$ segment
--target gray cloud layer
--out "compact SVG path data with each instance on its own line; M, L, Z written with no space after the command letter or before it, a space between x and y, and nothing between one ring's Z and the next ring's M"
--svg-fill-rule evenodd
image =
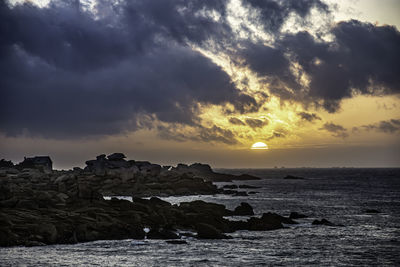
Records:
M186 40L200 43L214 35L224 36L224 25L215 23L208 19L196 16L196 12L203 9L224 12L224 2L181 1L127 1L113 11L114 22L108 18L94 19L93 15L78 9L76 5L65 1L58 1L43 9L27 4L10 8L2 1L0 5L0 35L7 37L0 40L0 68L3 78L0 82L1 130L9 135L16 135L25 130L34 135L43 135L47 137L65 137L117 133L138 128L137 117L140 113L154 115L161 121L182 123L192 125L197 123L198 103L215 104L231 103L238 112L257 111L258 105L253 98L240 92L231 81L229 76L210 60L187 46ZM177 11L184 6L191 7L181 12Z
M329 12L327 6L318 0L284 1L263 1L243 0L243 5L258 14L253 21L263 27L267 33L276 34L274 45L268 46L260 43L242 42L240 50L234 44L237 39L227 22L226 1L179 0L175 1L120 1L113 4L105 0L98 1L94 13L85 11L73 1L52 1L50 6L42 9L29 4L20 5L12 8L0 1L0 69L2 76L0 83L0 132L13 136L26 132L30 134L56 138L80 137L120 133L151 125L140 121L143 116L165 122L198 126L200 139L234 143L235 137L215 126L206 130L200 127L198 103L222 105L230 102L238 113L256 112L260 105L253 97L242 93L232 82L229 75L202 54L193 50L190 45L206 47L211 43L219 47L228 46L233 59L237 58L270 84L270 92L285 99L298 101L307 104L314 103L333 113L339 108L341 100L352 96L354 91L363 94L399 94L400 82L400 34L396 28L389 26L378 26L353 20L339 23L331 29L335 41L329 42L317 39L307 32L283 35L279 32L287 17L294 13L301 18L307 17L313 7L325 13ZM291 71L291 62L297 62L302 70L310 79L310 86L305 88ZM311 121L318 118L301 115L302 119ZM245 122L253 128L260 127L252 122ZM214 136L226 136L224 140ZM217 20L212 14L219 14Z

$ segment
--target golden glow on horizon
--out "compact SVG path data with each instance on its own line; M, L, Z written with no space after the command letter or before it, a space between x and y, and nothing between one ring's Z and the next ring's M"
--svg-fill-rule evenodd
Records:
M268 147L265 143L261 142L258 142L254 143L251 147L251 149L258 150L264 150L268 149Z

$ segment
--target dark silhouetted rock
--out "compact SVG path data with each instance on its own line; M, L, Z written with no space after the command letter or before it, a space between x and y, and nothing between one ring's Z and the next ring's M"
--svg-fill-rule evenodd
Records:
M229 237L221 233L218 229L211 225L204 223L199 223L196 225L197 237L197 238L202 239L225 239L229 238Z
M365 213L376 214L381 212L375 209L367 209L366 208Z
M188 244L187 241L183 240L167 240L166 243L173 244Z
M245 189L257 189L262 187L247 185L239 185L238 188Z
M322 220L314 220L312 223L312 225L319 225L332 226L336 226L335 224L325 219L320 219Z
M297 212L291 212L289 216L289 219L294 219L307 218L307 216L303 214L301 214Z
M116 161L125 159L127 157L122 153L114 153L112 154L111 154L107 156L108 160L112 161ZM100 155L101 158L104 155Z
M179 236L171 230L165 229L160 230L156 229L151 229L147 234L147 238L150 239L179 239Z
M228 189L236 189L239 187L237 185L233 184L231 185L225 185L221 188Z
M306 178L290 175L285 176L283 179L296 180L303 180Z
M243 191L238 191L233 195L236 196L248 196L247 192Z
M241 206L236 207L233 212L233 215L239 216L254 215L254 212L252 206L245 202L243 202L239 205Z

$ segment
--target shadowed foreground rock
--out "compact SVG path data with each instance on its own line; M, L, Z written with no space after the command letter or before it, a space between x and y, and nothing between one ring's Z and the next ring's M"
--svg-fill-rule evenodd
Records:
M271 213L265 214L260 218L253 217L245 221L238 222L228 220L223 216L235 215L234 211L229 210L223 205L201 201L186 202L179 205L173 205L158 198L144 199L133 197L133 201L121 200L114 198L105 201L99 193L91 191L89 198L86 194L71 196L55 191L26 190L9 194L0 201L0 246L12 246L19 245L32 246L50 244L71 244L96 240L143 239L147 234L142 230L146 227L151 228L146 238L153 239L177 239L181 237L175 230L179 230L197 232L197 238L215 239L231 238L225 234L239 230L270 230L282 228L282 223L287 223L290 219ZM8 192L12 190L3 186L1 192ZM246 206L246 209L252 210L251 206L242 204L238 207Z

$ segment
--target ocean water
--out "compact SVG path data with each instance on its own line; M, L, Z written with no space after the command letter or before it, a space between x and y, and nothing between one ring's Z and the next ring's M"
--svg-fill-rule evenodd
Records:
M400 169L248 169L244 170L222 170L234 174L246 172L266 179L255 181L237 181L233 183L261 186L261 189L242 189L246 191L255 191L259 192L246 197L236 197L227 195L171 197L163 199L175 203L199 199L223 204L232 209L244 200L253 206L256 214L271 211L285 216L294 211L306 214L308 218L297 220L300 224L273 231L240 231L230 234L235 239L225 240L204 240L188 239L188 244L180 245L169 244L162 240L151 240L137 241L131 240L109 241L100 241L71 245L57 245L41 247L22 247L0 248L0 266L120 266L314 266L400 266ZM345 227L312 226L312 220L325 218L334 223L343 224ZM290 180L280 179L288 174L306 177L306 180ZM375 209L381 212L377 214L367 214L365 209Z

